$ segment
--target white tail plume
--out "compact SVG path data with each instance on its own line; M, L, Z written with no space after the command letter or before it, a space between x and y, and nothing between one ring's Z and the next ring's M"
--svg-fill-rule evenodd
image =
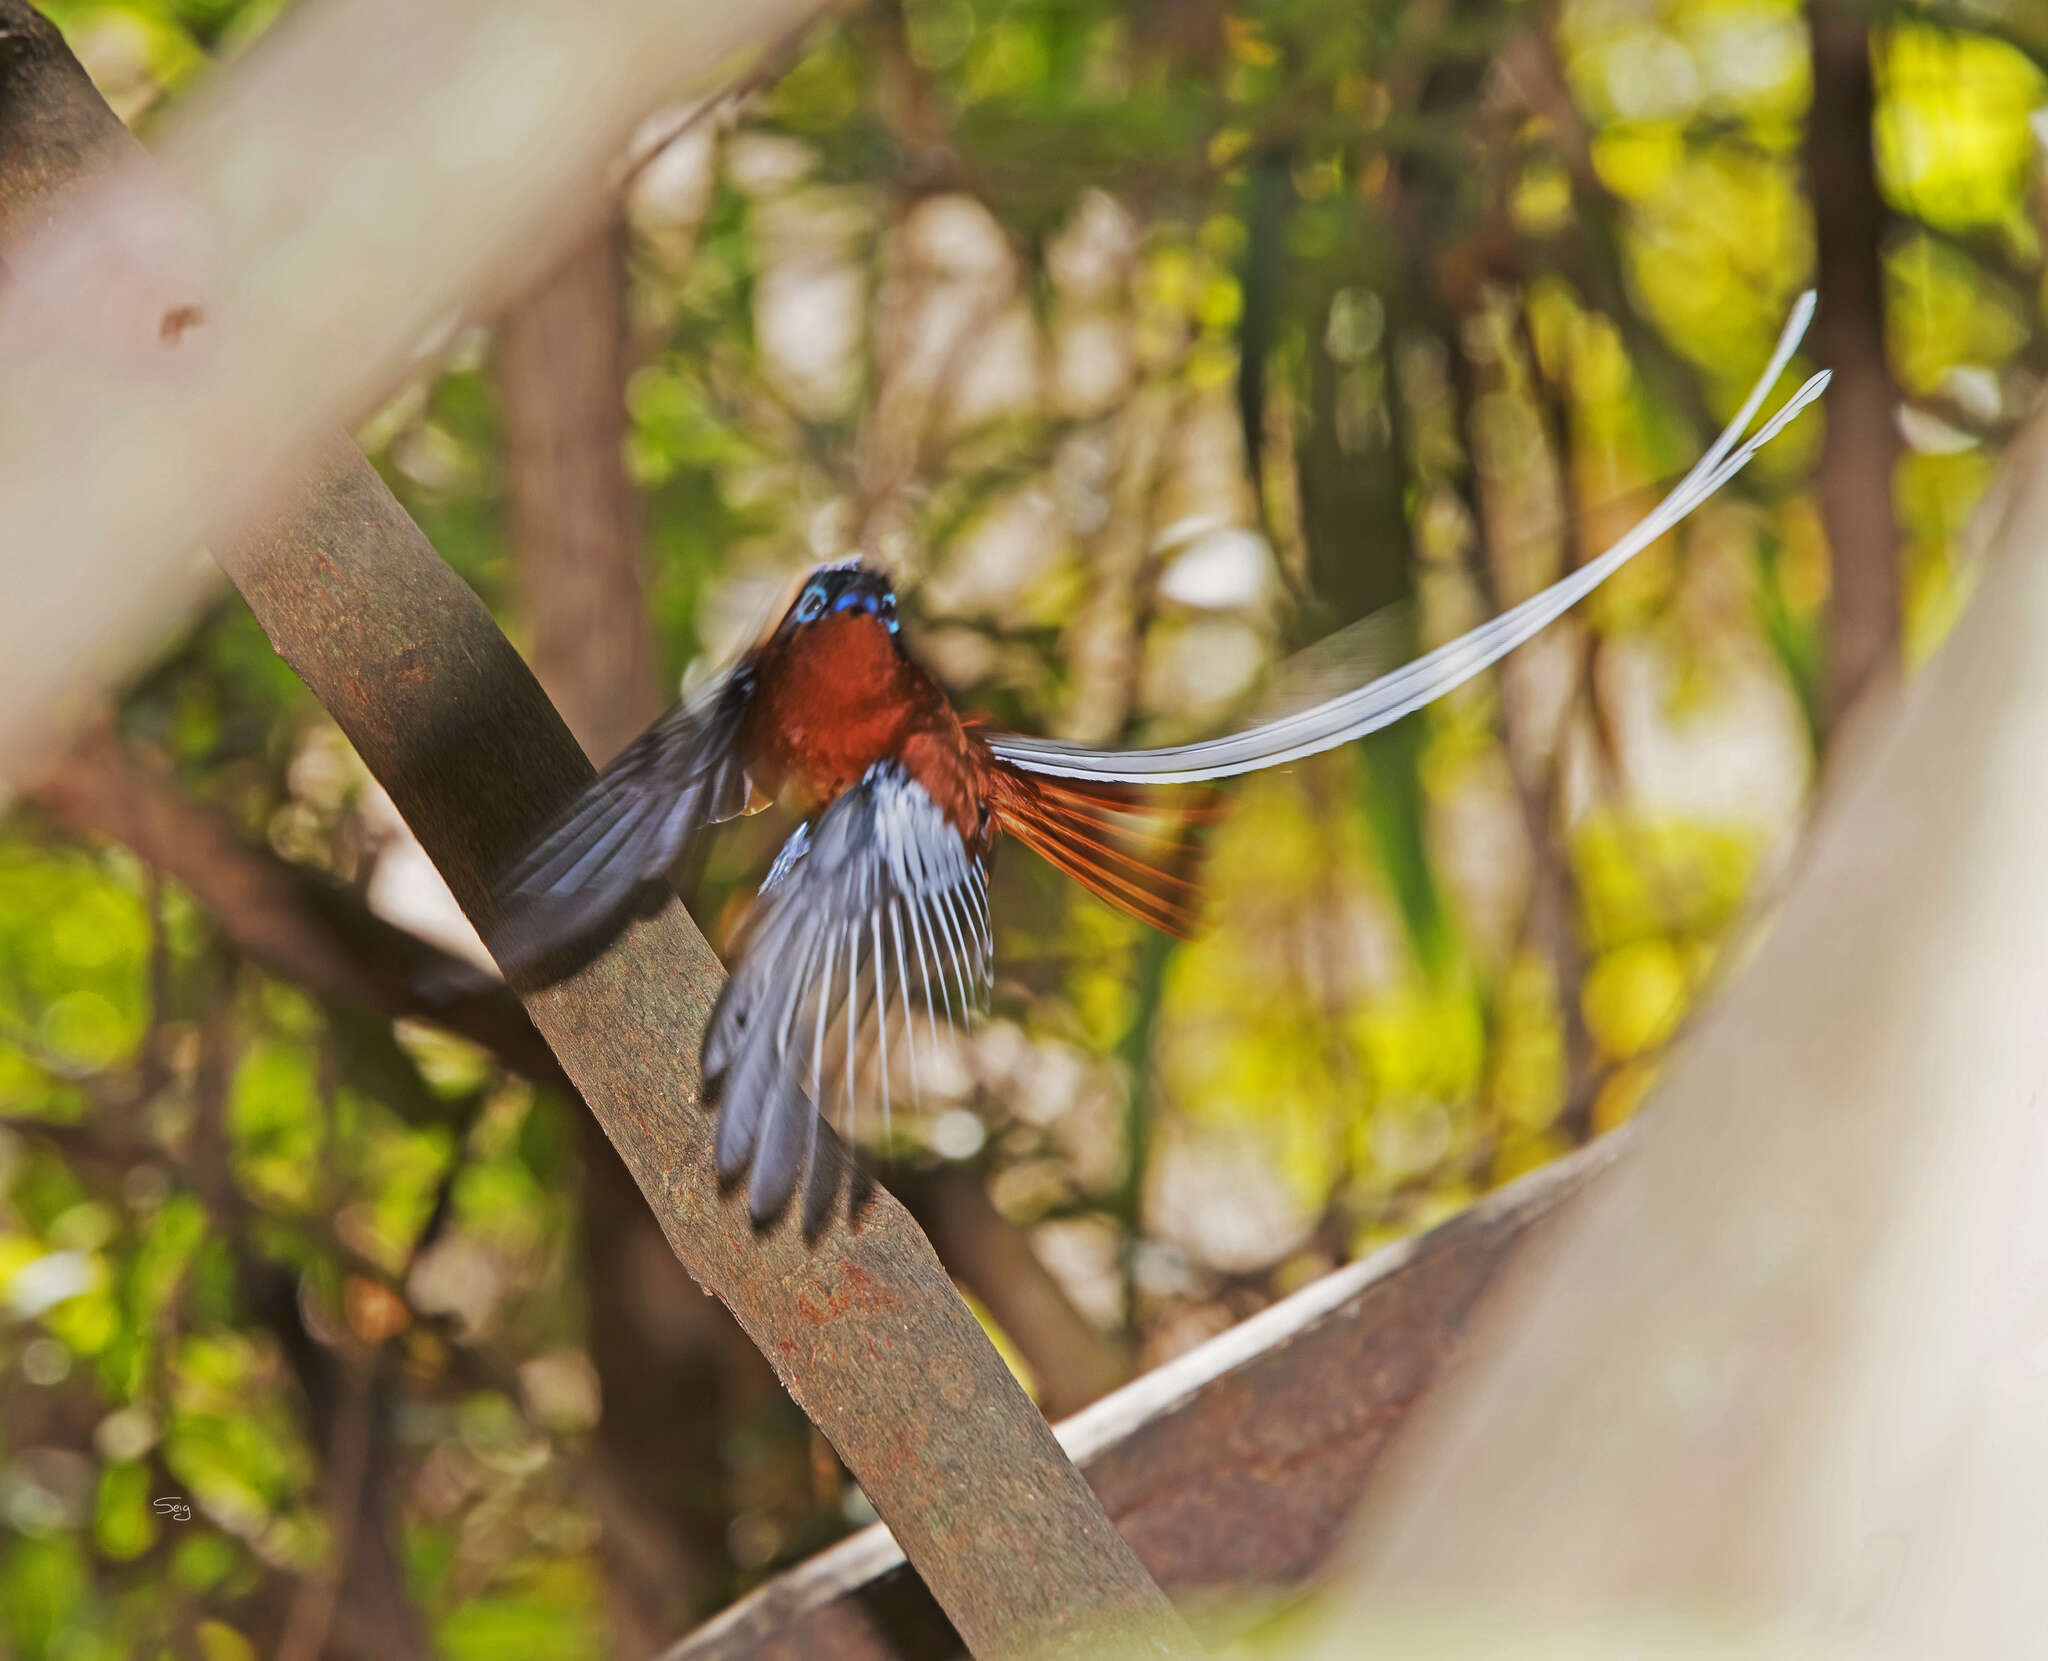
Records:
M1789 362L1813 317L1816 296L1810 291L1800 297L1765 370L1728 427L1664 500L1617 544L1535 595L1444 645L1354 690L1230 735L1155 749L1110 751L1027 737L990 735L995 755L1023 770L1050 776L1150 784L1207 782L1290 762L1351 742L1415 712L1463 684L1549 625L1716 493L1826 387L1828 372L1814 374L1768 422L1745 442L1738 442Z

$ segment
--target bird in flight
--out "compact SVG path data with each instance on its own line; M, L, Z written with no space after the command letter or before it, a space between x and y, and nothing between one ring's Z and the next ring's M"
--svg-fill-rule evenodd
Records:
M916 1005L934 1043L939 1017L965 1022L992 987L994 943L988 908L988 861L1000 838L1018 840L1112 904L1169 933L1188 932L1196 893L1186 870L1192 827L1214 810L1208 796L1158 788L1196 785L1303 758L1368 734L1436 700L1532 637L1711 496L1826 385L1819 373L1748 441L1741 438L1796 349L1814 307L1802 296L1765 372L1730 426L1662 503L1615 546L1512 609L1360 688L1222 737L1160 749L1108 751L995 732L961 715L903 643L889 579L858 559L816 568L774 630L705 692L662 716L536 837L496 880L490 946L507 976L534 985L588 958L666 890L664 876L699 829L777 798L801 816L759 890L703 1042L703 1076L720 1098L715 1157L723 1181L745 1180L755 1222L772 1223L803 1184L803 1226L814 1234L830 1213L838 1176L818 1154L819 1111L831 1090L850 1107L866 1064L887 1110L892 1032L902 1039L906 1073L916 1087Z

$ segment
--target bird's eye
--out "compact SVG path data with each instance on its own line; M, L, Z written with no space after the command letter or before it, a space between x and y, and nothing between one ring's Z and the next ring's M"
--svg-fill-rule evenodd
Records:
M813 584L805 589L798 602L796 617L799 622L810 622L816 620L825 611L826 597L823 589Z

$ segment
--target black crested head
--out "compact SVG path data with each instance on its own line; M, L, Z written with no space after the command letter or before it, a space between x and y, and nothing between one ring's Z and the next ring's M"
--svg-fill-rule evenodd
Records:
M868 615L882 622L892 635L897 631L896 599L885 574L855 559L818 567L802 588L776 632L781 637L835 615L852 612Z

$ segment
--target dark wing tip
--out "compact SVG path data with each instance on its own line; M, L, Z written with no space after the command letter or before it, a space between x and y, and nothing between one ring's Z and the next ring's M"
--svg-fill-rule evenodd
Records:
M770 1084L767 1091L730 1101L721 1108L721 1115L751 1112L757 1116L756 1135L747 1173L747 1206L754 1225L761 1230L772 1226L786 1210L801 1178L818 1166L818 1134L822 1120L791 1075L784 1072Z
M578 972L603 952L634 919L659 912L674 893L664 880L650 879L602 896L602 904L591 903L596 896L535 896L493 893L499 919L484 931L485 942L507 978L528 986L550 986Z
M713 1161L721 1184L731 1190L744 1182L749 1216L757 1230L768 1230L784 1215L802 1183L802 1227L805 1239L815 1241L830 1218L846 1153L785 1063L772 1034L745 1025L730 982L713 1016L705 1048L705 1077L718 1109Z
M862 1190L858 1158L821 1118L794 1079L785 1075L769 1096L718 1090L715 1162L720 1185L729 1191L744 1186L749 1220L757 1232L767 1233L786 1215L801 1186L800 1225L804 1241L815 1244L831 1222L840 1193L850 1187L857 1204Z
M816 1243L830 1221L840 1189L843 1169L852 1161L852 1154L829 1127L820 1125L805 1181L802 1210L802 1231L806 1242Z

